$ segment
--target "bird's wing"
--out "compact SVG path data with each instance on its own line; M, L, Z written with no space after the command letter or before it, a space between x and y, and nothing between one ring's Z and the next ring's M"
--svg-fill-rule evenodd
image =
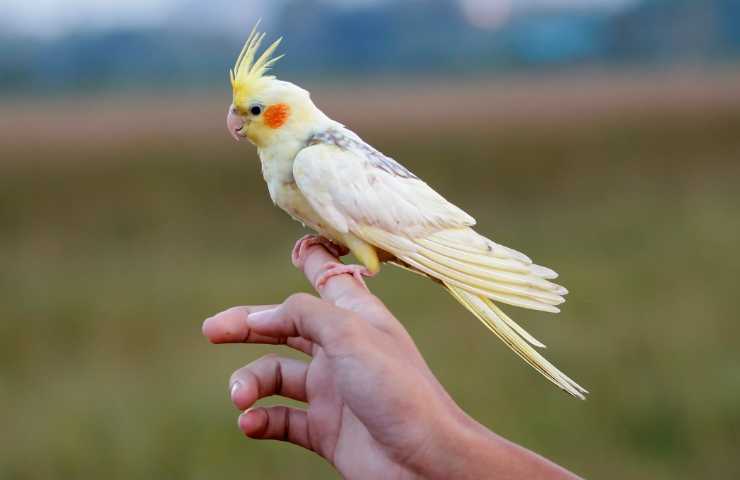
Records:
M373 150L365 150L361 147L345 148L323 143L304 148L296 157L293 169L296 184L312 206L333 228L342 233L356 232L363 226L373 226L389 232L412 238L425 236L436 231L453 228L464 228L475 224L475 220L462 210L449 202L397 162Z
M566 291L563 287L548 281L558 275L551 270L534 264L526 255L487 239L470 228L475 222L473 218L449 202L397 162L380 154L368 154L360 148L352 148L350 141L350 148L321 144L307 147L298 154L293 167L296 183L313 208L335 229L342 233L350 232L365 241L391 253L408 264L430 276L494 300L521 307L556 313Z
M531 309L555 312L568 290L550 281L558 275L548 268L534 264L526 255L485 238L470 228L475 222L473 218L447 201L400 164L351 138L332 138L332 144L320 143L306 148L299 153L294 164L294 177L299 188L314 209L340 233L350 232L363 240L392 254L398 259L397 264L440 281L455 298L478 318L518 355L548 379L573 396L583 398L586 391L531 347L545 347L504 313L491 300Z

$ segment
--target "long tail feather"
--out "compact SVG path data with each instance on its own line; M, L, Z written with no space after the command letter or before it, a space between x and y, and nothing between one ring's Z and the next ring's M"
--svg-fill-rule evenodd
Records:
M554 384L576 398L585 399L587 391L549 362L524 340L535 340L502 312L497 306L484 297L478 296L456 286L445 285L454 298L464 306L526 362Z
M439 231L422 238L411 238L371 227L365 227L362 231L362 236L375 245L396 256L396 265L439 282L464 306L519 356L549 380L573 396L583 399L587 391L555 367L532 347L546 347L505 314L493 301L526 308L556 313L560 310L555 306L565 302L563 295L568 293L567 289L549 280L557 278L557 273L548 268L534 264L526 255L504 246L499 245L468 228L454 229Z

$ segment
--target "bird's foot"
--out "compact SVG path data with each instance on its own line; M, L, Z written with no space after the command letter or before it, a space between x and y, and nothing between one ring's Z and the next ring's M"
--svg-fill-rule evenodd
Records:
M291 260L294 266L302 270L305 260L305 253L308 248L315 245L322 245L329 253L338 258L348 254L349 250L345 247L336 244L324 237L317 235L306 235L296 242L291 255Z
M369 271L365 266L353 264L347 265L336 262L328 262L322 267L323 273L317 278L315 286L317 290L324 286L325 283L332 277L343 274L349 274L359 281L365 289L368 289L363 277L373 277L375 274Z

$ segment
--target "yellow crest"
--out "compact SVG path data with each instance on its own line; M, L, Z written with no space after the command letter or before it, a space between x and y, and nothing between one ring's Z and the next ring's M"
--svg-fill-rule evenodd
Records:
M274 58L270 58L281 42L282 37L273 43L255 60L257 52L266 34L257 32L259 20L252 30L241 52L236 61L234 68L230 70L230 77L232 88L234 105L240 106L255 90L259 88L261 83L274 79L274 77L266 75L271 66L280 59L283 55Z

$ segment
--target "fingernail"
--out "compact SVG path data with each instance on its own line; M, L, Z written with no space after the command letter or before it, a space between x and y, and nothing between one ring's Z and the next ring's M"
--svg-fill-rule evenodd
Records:
M245 432L245 435L248 430L248 420L247 418L250 411L249 409L244 411L238 416L237 421L237 425L240 431L241 430L244 434Z
M209 317L203 322L202 327L202 334L207 337L207 331L209 323L210 322L212 321L213 317Z
M238 427L242 432L248 436L252 433L253 434L260 424L263 423L259 418L260 414L259 413L262 409L259 407L254 407L244 411L243 413L239 415L237 423L238 423Z
M247 322L250 326L254 327L258 327L264 325L269 322L275 310L274 308L249 314L247 318Z
M237 391L241 386L241 381L237 380L231 385L230 390L230 397L233 402L236 393Z

